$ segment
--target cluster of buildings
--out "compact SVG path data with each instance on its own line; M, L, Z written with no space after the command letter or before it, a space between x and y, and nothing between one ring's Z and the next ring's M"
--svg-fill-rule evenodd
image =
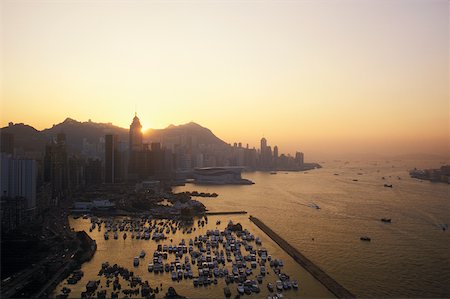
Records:
M139 119L135 114L129 129L129 140L125 141L113 134L105 134L97 144L91 143L84 140L78 151L69 148L65 133L61 132L49 140L41 152L29 154L14 147L14 134L1 131L1 203L0 210L3 230L10 230L40 215L42 211L58 205L60 201L69 198L75 193L100 184L116 184L167 181L173 181L196 175L206 180L205 175L221 173L230 182L243 182L240 176L240 170L260 170L264 171L281 170L300 170L303 166L303 153L296 153L295 157L278 153L278 146L270 147L266 139L262 137L260 149L243 147L241 143L225 144L198 142L196 135L177 132L157 142L147 143L143 139L142 126Z
M442 182L450 184L450 165L446 165L442 166L438 169L416 169L416 168L410 171L410 175L411 177L420 179L429 180L433 182Z

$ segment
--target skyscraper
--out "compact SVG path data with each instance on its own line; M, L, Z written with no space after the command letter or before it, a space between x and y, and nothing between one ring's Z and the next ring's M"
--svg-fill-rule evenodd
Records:
M138 175L139 159L142 156L141 153L143 149L143 141L142 126L139 119L136 113L130 126L129 137L129 179L136 179Z
M105 183L117 183L121 178L121 157L120 153L118 149L118 135L113 135L107 134L109 135L105 135Z

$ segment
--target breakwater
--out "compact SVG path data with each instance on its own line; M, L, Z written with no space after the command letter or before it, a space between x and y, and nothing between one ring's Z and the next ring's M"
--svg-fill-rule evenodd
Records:
M247 214L247 212L245 211L226 211L224 212L206 212L203 214L208 215L224 215L241 214Z
M356 296L346 289L327 274L321 269L292 246L266 225L262 221L255 217L249 216L250 220L263 231L299 264L309 272L329 290L335 295L339 298L355 298Z

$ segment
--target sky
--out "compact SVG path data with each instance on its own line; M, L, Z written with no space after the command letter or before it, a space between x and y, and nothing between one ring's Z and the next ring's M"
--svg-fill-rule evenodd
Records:
M1 103L0 121L2 127L11 122L23 122L39 129L47 128L69 117L82 121L109 122L122 127L129 127L136 110L145 129L157 129L193 121L212 130L217 136L229 143L240 142L256 147L263 135L271 146L278 145L280 152L291 153L303 151L306 157L332 156L347 153L401 154L418 153L449 154L450 139L449 74L449 1L439 0L278 1L35 1L5 0L1 2Z

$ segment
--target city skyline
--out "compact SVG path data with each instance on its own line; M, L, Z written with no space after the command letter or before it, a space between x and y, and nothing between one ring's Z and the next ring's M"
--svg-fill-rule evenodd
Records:
M193 121L211 129L216 135L230 143L241 141L256 146L262 136L269 137L273 143L291 154L300 149L318 159L354 153L368 153L384 155L423 153L445 155L449 154L448 57L448 3L444 1L424 2L420 1L372 2L346 1L338 4L330 1L321 2L249 3L165 3L136 1L126 2L33 2L3 1L2 6L2 79L1 124L24 122L38 129L44 129L69 117L82 121L110 122L124 128L129 127L129 116L138 111L144 128L164 128L171 124L181 124Z

